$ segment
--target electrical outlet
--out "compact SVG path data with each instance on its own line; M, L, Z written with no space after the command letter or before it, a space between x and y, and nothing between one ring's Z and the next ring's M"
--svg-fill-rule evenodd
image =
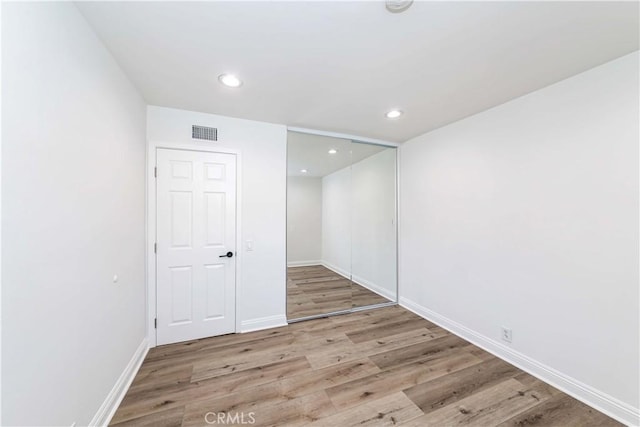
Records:
M504 327L502 327L502 332L501 336L502 340L511 343L512 341L512 330L508 328Z

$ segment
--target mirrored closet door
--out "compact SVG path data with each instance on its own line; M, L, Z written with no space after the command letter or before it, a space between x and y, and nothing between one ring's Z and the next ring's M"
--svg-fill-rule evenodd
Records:
M287 316L290 321L332 314L344 313L368 307L391 304L397 302L397 291L396 148L370 144L351 140L296 132L288 132L287 206Z

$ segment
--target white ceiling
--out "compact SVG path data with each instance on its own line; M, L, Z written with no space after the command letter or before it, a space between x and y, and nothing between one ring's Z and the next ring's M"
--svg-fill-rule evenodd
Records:
M322 177L348 166L375 154L385 149L394 149L381 146L359 143L346 139L293 132L289 131L287 138L287 176ZM338 150L336 154L328 154L330 149ZM306 169L307 173L302 173L301 169Z
M638 49L639 2L416 2L404 14L387 13L383 2L309 2L235 2L84 2L77 5L150 104L351 134L399 142L512 99ZM239 90L220 86L216 77L223 72L236 72L245 82ZM396 106L407 113L395 122L384 118L385 111Z

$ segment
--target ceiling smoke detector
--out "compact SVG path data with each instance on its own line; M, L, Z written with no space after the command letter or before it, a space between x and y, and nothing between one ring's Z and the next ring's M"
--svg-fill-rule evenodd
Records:
M402 12L406 10L413 4L413 0L386 0L386 9L390 12L394 13L398 13Z

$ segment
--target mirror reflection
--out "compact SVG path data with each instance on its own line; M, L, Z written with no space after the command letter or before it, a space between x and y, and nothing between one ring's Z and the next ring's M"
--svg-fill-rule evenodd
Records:
M332 313L347 312L362 307L395 302L397 297L396 232L396 148L362 143L345 139L294 132L288 132L287 211L287 315L290 320Z

